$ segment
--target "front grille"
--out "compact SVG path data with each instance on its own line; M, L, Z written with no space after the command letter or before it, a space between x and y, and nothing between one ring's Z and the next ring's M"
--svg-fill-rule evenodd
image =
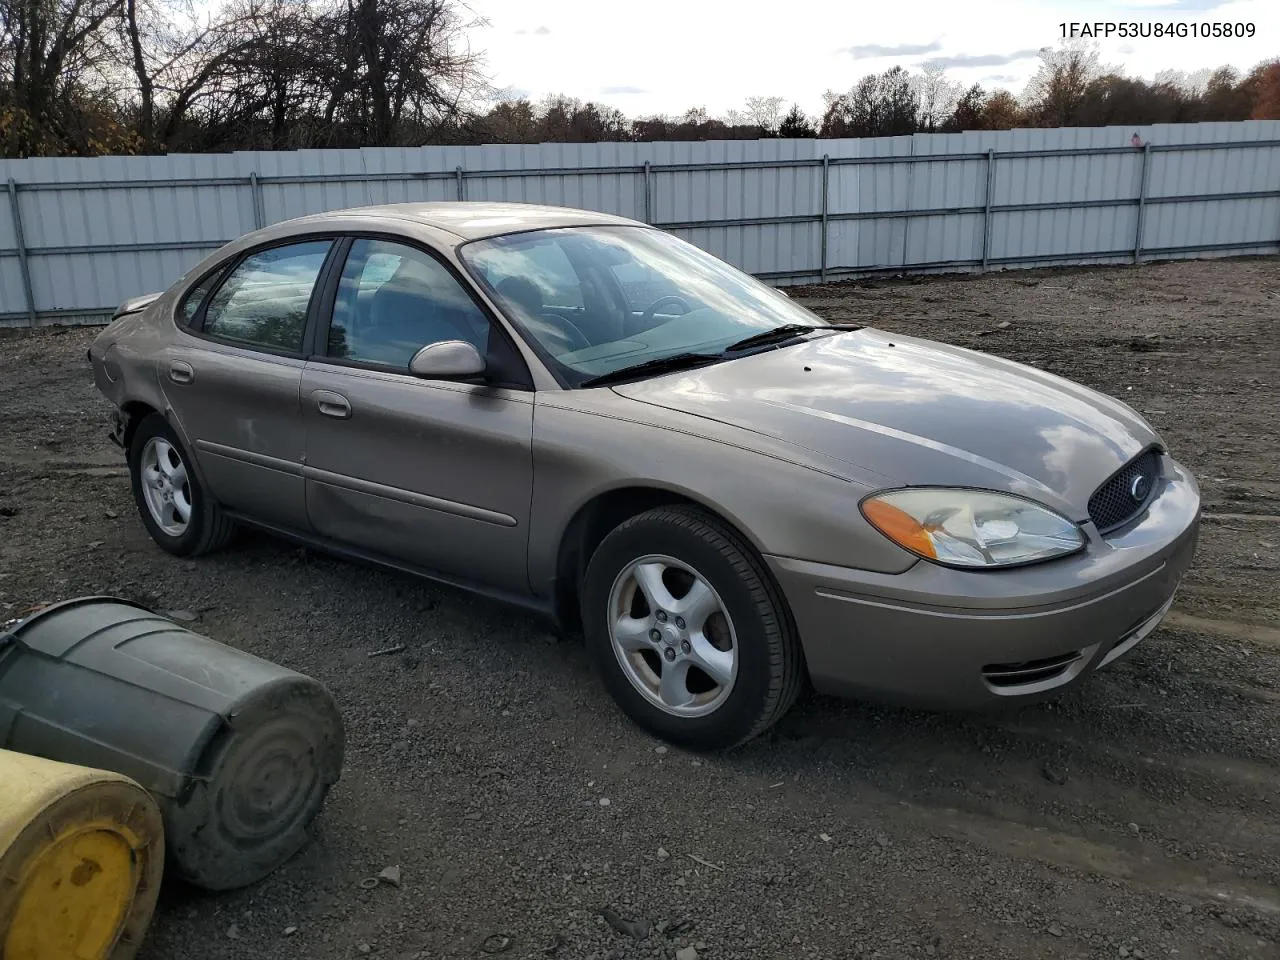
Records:
M1145 508L1156 492L1160 469L1160 456L1157 450L1149 450L1131 461L1098 488L1090 498L1088 504L1089 515L1101 534L1106 534L1124 525ZM1137 490L1141 495L1135 499L1135 482L1140 482Z
M1079 650L1053 657L1027 661L988 664L982 668L982 673L986 681L993 687L1005 688L1035 684L1060 677L1070 667L1082 657Z

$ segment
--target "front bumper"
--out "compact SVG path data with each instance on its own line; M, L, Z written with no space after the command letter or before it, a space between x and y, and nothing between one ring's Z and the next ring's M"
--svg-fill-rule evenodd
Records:
M1200 520L1200 494L1194 478L1177 462L1166 456L1161 490L1135 525L1103 539L1087 524L1088 548L1080 554L1040 564L999 571L962 571L922 561L900 574L882 574L774 556L765 557L787 598L799 631L812 681L818 691L938 709L973 708L1056 695L1127 653L1159 624L1194 556Z

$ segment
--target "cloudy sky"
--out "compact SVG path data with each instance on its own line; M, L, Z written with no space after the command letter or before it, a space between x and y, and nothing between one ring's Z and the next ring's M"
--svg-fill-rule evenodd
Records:
M1037 66L1037 49L1058 43L1063 22L1229 22L1255 25L1252 39L1153 38L1100 40L1104 62L1122 66L1128 75L1150 77L1165 67L1190 71L1229 64L1244 69L1280 53L1280 1L1271 0L985 0L981 3L934 0L661 0L468 0L468 6L490 24L472 32L472 45L485 50L495 83L536 98L552 91L607 103L631 115L680 112L701 105L714 115L739 106L748 95L782 96L814 115L821 111L824 89L847 90L860 76L899 64L909 69L933 58L943 62L954 80L1020 91Z

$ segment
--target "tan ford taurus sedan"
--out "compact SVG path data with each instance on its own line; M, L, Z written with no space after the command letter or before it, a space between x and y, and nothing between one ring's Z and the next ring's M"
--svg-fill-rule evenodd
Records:
M190 556L224 545L236 525L250 525L320 548L483 592L549 614L565 631L583 633L609 691L632 718L655 734L698 748L726 748L761 733L789 708L805 680L824 691L948 709L1032 700L1066 690L1135 647L1162 619L1193 556L1200 514L1198 485L1142 417L1120 401L1014 362L883 331L830 325L789 298L671 235L634 221L578 210L513 204L441 203L354 208L291 220L248 235L205 259L164 293L127 302L89 349L98 387L116 406L114 437L126 449L141 520L164 550Z

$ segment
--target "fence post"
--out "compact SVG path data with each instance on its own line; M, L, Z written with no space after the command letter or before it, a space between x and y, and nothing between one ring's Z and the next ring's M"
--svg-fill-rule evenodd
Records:
M19 203L17 184L13 178L9 178L7 183L16 247L19 260L19 266L29 324L32 328L36 326L36 309Z
M902 218L903 226L903 236L901 258L901 272L905 274L907 267L907 257L909 245L909 232L912 219L910 212L915 208L913 203L914 197L913 188L917 164L910 161L907 172L907 196L904 210L900 212L908 214ZM912 135L910 145L911 149L909 156L915 157L916 137Z
M984 231L981 264L981 271L985 272L988 267L992 228L992 210L995 164L995 152L993 148L989 148L987 152L986 171L986 187L984 203Z
M821 203L820 248L820 282L825 283L827 279L828 259L829 188L829 154L824 154L822 160L821 189L822 198Z
M1136 223L1133 261L1135 265L1141 262L1141 254L1144 230L1146 201L1149 181L1151 146L1149 142L1144 144L1141 165L1140 187Z
M462 165L457 165L456 170L457 200L461 201L465 200L464 173Z
M651 170L650 161L646 160L643 164L643 186L644 222L652 224L651 178Z
M261 229L265 224L265 214L262 199L261 188L256 171L252 171L249 176L252 198L255 225L255 229Z

